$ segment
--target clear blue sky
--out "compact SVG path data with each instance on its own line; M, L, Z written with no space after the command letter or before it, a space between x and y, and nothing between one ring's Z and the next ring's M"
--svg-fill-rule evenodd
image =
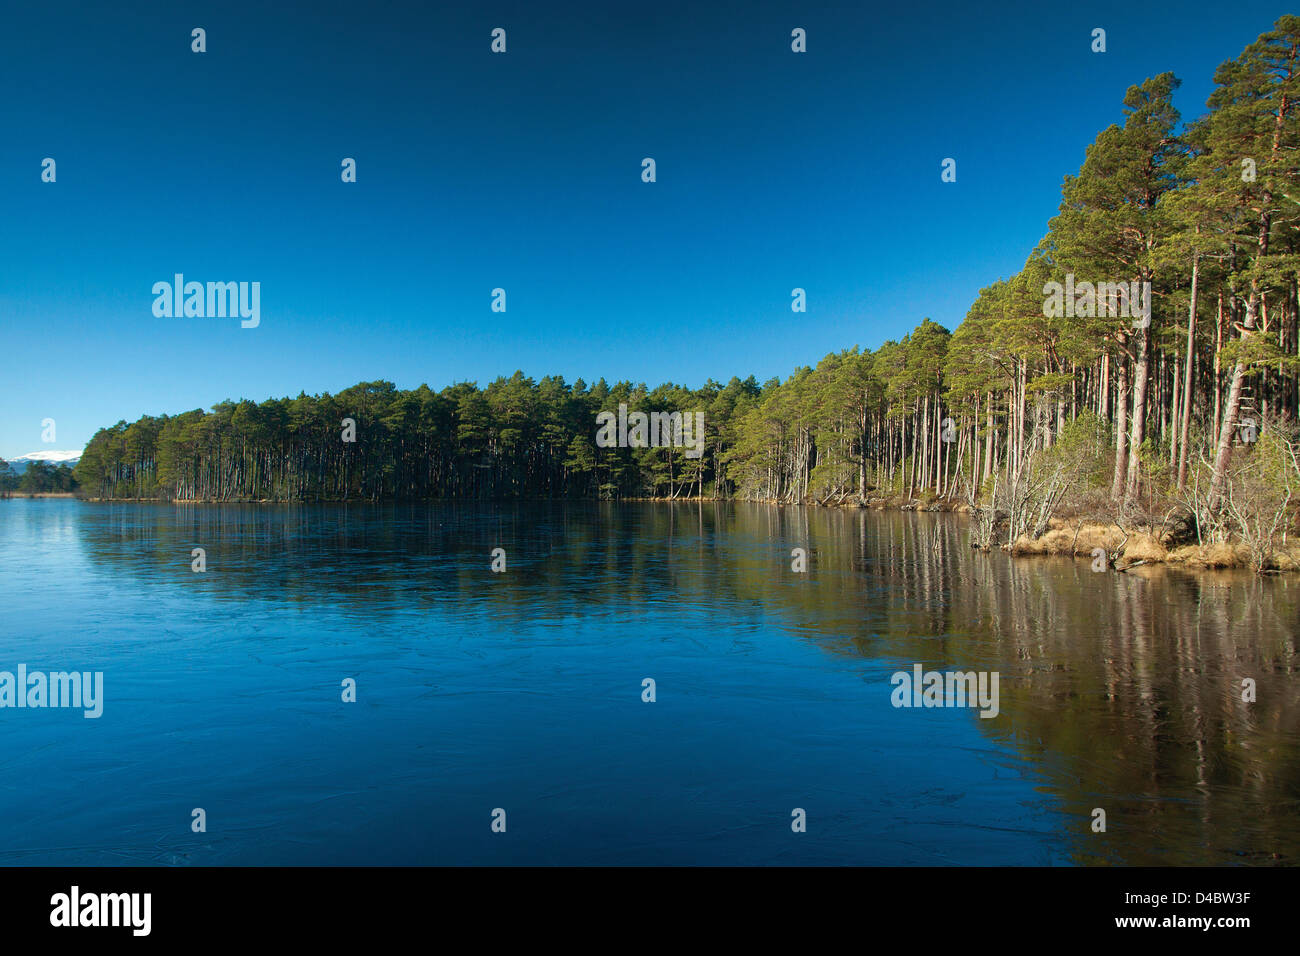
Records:
M81 447L99 426L236 399L332 391L380 377L406 388L524 373L700 385L708 378L783 375L836 349L900 337L926 316L955 329L981 286L1017 270L1057 209L1060 184L1100 129L1120 119L1125 88L1165 69L1184 80L1176 100L1186 119L1202 115L1213 72L1287 11L1277 3L923 4L704 2L409 3L134 2L8 3L0 36L0 321L3 333L0 456ZM261 327L247 331L232 319L155 318L151 286L179 272L196 281L260 281ZM357 158L358 183L340 182L341 158ZM491 29L507 29L508 53L489 52ZM790 290L807 289L808 313L790 312ZM792 28L807 29L808 53L790 52ZM208 52L191 53L191 28L206 28ZM1091 28L1107 29L1107 53L1091 53ZM506 288L508 312L489 311L492 288ZM640 182L644 156L657 159L657 183ZM957 159L957 183L939 181L944 157ZM41 444L41 419L57 420L57 442ZM45 156L57 160L57 183L39 181Z

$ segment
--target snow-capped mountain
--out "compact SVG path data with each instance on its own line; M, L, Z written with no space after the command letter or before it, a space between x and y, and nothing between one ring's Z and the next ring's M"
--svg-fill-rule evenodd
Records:
M40 451L10 459L12 462L23 461L35 461L39 460L57 463L72 463L78 461L82 454L82 450L73 450L59 451L52 450L48 451Z
M22 474L26 469L29 463L37 461L44 461L56 466L62 464L74 467L82 455L82 450L51 450L49 451L39 451L7 460L15 473Z

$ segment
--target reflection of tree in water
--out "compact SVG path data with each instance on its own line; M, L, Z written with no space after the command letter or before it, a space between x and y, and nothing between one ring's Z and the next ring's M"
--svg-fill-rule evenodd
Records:
M87 555L118 570L129 567L143 587L196 588L217 599L244 600L273 592L277 600L362 611L376 617L413 607L468 622L485 613L501 624L573 619L575 605L609 629L622 617L689 606L706 609L724 625L759 622L817 641L831 653L948 668L1000 671L1001 716L975 725L1037 764L1047 789L1077 828L1075 860L1132 864L1293 863L1300 857L1300 704L1295 687L1300 583L1237 572L1191 574L1161 567L1093 574L1089 561L972 553L962 518L721 503L507 503L497 505L232 506L88 505L76 524ZM209 571L200 577L189 570L190 548L206 547ZM500 545L509 555L506 575L489 572L489 552ZM793 547L809 549L809 575L790 572ZM1108 833L1090 833L1091 809L1107 811ZM1241 679L1257 680L1257 703L1241 702Z
M1300 706L1295 684L1300 588L1288 579L1262 579L1244 572L1192 574L1161 567L1093 575L1087 560L1010 558L968 552L960 520L890 515L870 518L872 542L858 549L860 575L892 585L877 592L885 603L890 626L871 647L859 641L855 650L946 667L1000 670L1002 719L974 722L1036 761L1069 817L1079 822L1074 856L1080 863L1109 860L1131 864L1294 863L1300 853ZM827 535L861 533L860 515L840 513L825 517ZM1109 833L1093 835L1089 828L1091 809L1106 809ZM1255 678L1259 698L1253 705L1241 701L1241 680Z

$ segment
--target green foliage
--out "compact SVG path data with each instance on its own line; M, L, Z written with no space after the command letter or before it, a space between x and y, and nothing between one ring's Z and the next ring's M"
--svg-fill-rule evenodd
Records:
M43 461L30 461L22 475L17 474L10 464L0 458L0 492L15 492L22 494L73 493L79 488L72 468L65 464L56 465Z
M1068 422L1058 434L1051 448L1044 451L1038 459L1045 465L1061 462L1070 462L1074 464L1073 473L1076 479L1076 487L1081 491L1101 489L1108 485L1112 456L1113 439L1110 424L1091 411L1085 411L1072 421Z

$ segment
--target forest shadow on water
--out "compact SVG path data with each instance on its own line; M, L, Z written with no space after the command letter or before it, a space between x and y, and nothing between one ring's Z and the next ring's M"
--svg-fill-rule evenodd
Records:
M0 863L467 863L1294 864L1300 856L1300 706L1295 687L1299 583L1291 578L1153 568L1093 573L1089 561L972 552L961 516L717 503L482 502L372 505L171 505L9 501L0 512L0 574L13 620L0 642L0 667L103 669L107 691L103 718L31 710L3 715ZM912 669L998 672L1000 711L893 707L891 675ZM491 833L489 812L502 806L510 816L507 834ZM340 681L357 679L357 703L340 702ZM794 548L808 551L808 573L792 572ZM207 810L207 832L190 829L193 807ZM793 809L806 810L807 833L791 832ZM192 571L192 549L204 548L207 571ZM491 571L493 548L505 550L505 573ZM1094 808L1106 811L1106 833L1093 832ZM1256 681L1256 701L1242 701L1244 678ZM644 678L656 681L654 703L642 700Z

